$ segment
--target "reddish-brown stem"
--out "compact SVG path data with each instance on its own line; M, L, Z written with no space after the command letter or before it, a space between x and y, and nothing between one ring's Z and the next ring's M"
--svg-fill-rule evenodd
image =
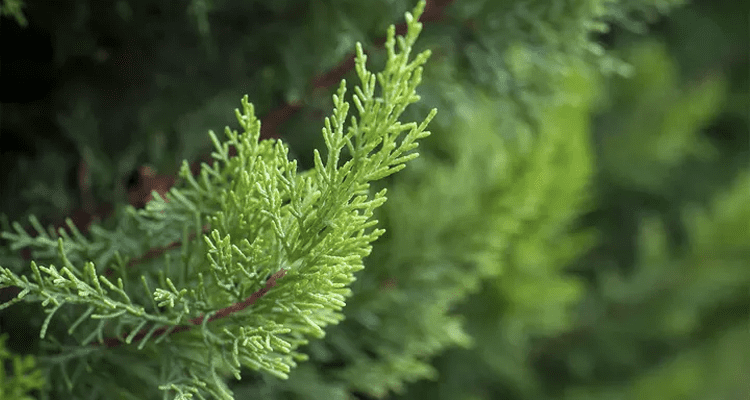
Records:
M89 224L93 221L106 219L114 209L109 205L93 206L90 191L90 181L89 172L85 162L81 159L78 169L78 179L84 208L75 211L71 216L76 227L84 234L88 232ZM129 203L136 207L144 205L144 200L148 200L152 190L156 190L162 195L171 188L176 178L162 175L156 175L147 168L140 168L139 172L143 181L139 187L131 190L128 197ZM301 108L300 104L285 104L266 114L261 120L261 138L279 137L276 128ZM354 54L352 53L338 66L312 80L312 89L329 87L339 82L346 73L354 68ZM455 0L428 0L420 21L441 21L444 16L442 11ZM190 169L194 175L199 174L201 162L211 163L211 156L204 156L198 161L191 162ZM178 241L155 251L157 255L162 253L167 249L179 247L181 243ZM149 251L145 256L130 261L129 267L142 260L153 257L153 253ZM406 30L406 23L401 23L395 26L397 34L403 34ZM374 41L378 46L382 46L385 41L385 36ZM22 249L23 259L29 259L30 254L27 249ZM63 222L55 224L55 229L62 227L67 228ZM232 147L230 151L230 156L236 155L236 150ZM31 232L32 236L36 236L37 232Z
M71 218L74 224L83 234L87 233L91 222L107 219L114 207L105 204L94 208L90 188L89 170L82 159L78 168L78 179L83 207L73 212ZM142 168L138 172L147 179L137 188L130 191L128 201L135 206L142 206L148 199L153 189L162 195L171 188L175 181L174 177L154 175L153 171ZM282 123L294 115L303 105L296 103L285 104L266 114L261 120L261 138L274 138L279 137L277 129ZM339 82L344 75L354 68L355 57L352 52L339 66L311 80L311 90L329 87ZM245 308L267 292L275 284L275 280L285 274L283 268L279 274L268 281L265 288L260 290L244 301L219 311L210 320L222 317ZM426 7L420 18L422 22L443 20L443 10L455 0L427 0ZM144 260L156 257L168 250L180 247L182 241L176 241L166 246L152 249L140 257L132 259L128 262L128 268ZM211 164L211 157L205 156L199 161L191 162L190 169L194 175L199 172L201 161ZM395 26L396 33L400 35L405 34L407 26L405 22ZM15 287L0 288L0 295L6 295L18 291ZM30 249L22 249L21 254L26 261L31 258ZM108 338L103 341L109 346L115 342L119 344L120 340L116 338ZM373 42L380 48L385 41L385 36ZM180 332L191 328L189 326L175 328L172 332ZM202 317L190 321L194 325L202 323ZM54 227L67 229L64 223L58 223ZM141 340L143 332L139 332L134 340ZM236 149L230 148L230 156L236 155ZM108 268L104 275L111 275L112 271ZM168 329L155 331L160 335ZM196 235L191 234L190 240ZM207 226L202 230L206 232Z
M259 298L263 296L272 288L276 285L276 281L281 278L286 274L286 270L282 268L271 276L267 281L265 287L257 291L243 301L219 310L208 318L208 322L223 318L233 313L238 312L248 307L256 302ZM169 330L172 333L177 333L189 330L196 326L202 325L206 316L204 315L188 320L189 325L182 325L175 327L165 327L157 329L153 333L152 338L162 335ZM124 338L109 337L103 340L103 344L107 347L116 347L124 343ZM141 329L133 338L131 343L139 341L147 335L149 329ZM101 343L92 343L92 345L98 345Z

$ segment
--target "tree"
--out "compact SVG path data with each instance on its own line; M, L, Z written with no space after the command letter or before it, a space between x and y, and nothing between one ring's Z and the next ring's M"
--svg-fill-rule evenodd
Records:
M3 56L5 75L26 86L23 100L4 99L3 135L30 141L36 156L8 152L0 208L30 228L3 218L0 260L3 299L0 330L7 335L5 396L51 398L396 398L743 398L749 393L738 383L745 369L750 278L747 272L750 215L747 170L747 67L722 61L707 77L689 56L692 46L669 40L723 19L722 33L742 24L733 8L686 8L669 1L428 2L412 10L414 19L390 29L382 53L378 36L414 5L410 2L208 2L196 0L185 6L156 2L76 2L66 6L3 3L3 13L14 16L1 25L17 36L47 30L57 41L44 63ZM747 45L726 45L716 60L747 59ZM332 97L329 89L352 69L362 88L341 84ZM378 87L363 63L386 66ZM346 92L353 92L356 120L347 120ZM204 132L223 123L241 128L221 135ZM43 137L45 117L60 134ZM234 122L226 118L245 93ZM44 46L35 46L34 57L44 60ZM32 110L50 114L32 123ZM647 23L654 33L644 40Z

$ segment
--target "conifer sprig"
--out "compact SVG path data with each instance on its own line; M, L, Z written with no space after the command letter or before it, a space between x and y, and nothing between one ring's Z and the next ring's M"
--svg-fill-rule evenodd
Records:
M137 353L143 363L130 366L141 376L159 376L159 368L169 367L158 389L175 392L180 399L193 396L233 399L224 379L231 374L240 379L240 367L262 370L284 378L296 362L307 358L295 350L311 337L323 338L323 327L340 322L354 272L363 268L362 260L371 251L371 243L383 233L373 218L374 210L385 202L385 190L371 194L370 183L401 170L406 162L416 157L417 141L430 133L424 129L437 112L433 109L422 123L402 124L397 120L408 105L419 100L416 91L429 50L409 60L411 49L422 27L418 20L426 4L422 1L407 18L407 35L396 38L393 25L388 29L386 68L376 76L366 69L363 48L357 43L356 71L361 83L352 97L358 112L345 127L349 109L344 81L333 96L334 110L322 130L328 154L314 153L315 168L298 174L296 161L289 161L287 145L275 140L260 140L260 124L246 95L236 115L244 133L225 129L225 141L208 132L215 146L213 166L203 165L199 180L193 177L185 161L181 172L182 182L166 195L166 200L156 195L143 211L130 208L118 215L117 226L110 230L93 225L91 238L75 235L67 237L39 236L5 233L5 239L55 253L59 269L52 263L32 262L29 276L0 267L0 287L17 286L22 292L2 309L18 301L40 302L47 315L39 336L51 340L49 355L40 357L41 363L61 368L67 389L117 383L96 381L98 374L66 373L73 363L76 372L96 367L96 363ZM180 249L166 249L162 256L140 262L138 272L128 271L129 262L149 249L173 242L182 236ZM76 351L94 341L104 345L95 351ZM236 148L237 156L229 157L229 146ZM201 237L190 240L191 231ZM109 278L101 272L112 269ZM381 90L376 97L376 82Z

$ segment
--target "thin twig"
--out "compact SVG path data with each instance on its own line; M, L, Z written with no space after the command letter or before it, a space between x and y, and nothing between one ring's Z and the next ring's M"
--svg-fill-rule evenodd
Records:
M286 270L282 268L268 279L265 286L241 302L232 305L219 310L210 317L207 322L222 318L244 309L255 303L259 298L263 296L272 288L276 285L276 281L286 275ZM182 325L175 327L163 327L154 331L152 338L162 335L169 330L170 334L175 333L184 332L202 324L206 315L203 315L189 320L190 325ZM110 337L103 340L103 344L107 347L117 347L124 343L124 339L115 337ZM131 343L136 342L144 338L147 334L149 330L144 328L135 335ZM101 343L92 343L92 345L98 345ZM129 333L123 336L127 337Z

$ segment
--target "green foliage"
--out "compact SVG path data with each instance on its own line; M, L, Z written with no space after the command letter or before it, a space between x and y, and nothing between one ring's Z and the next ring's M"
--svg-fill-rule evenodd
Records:
M676 66L662 45L655 43L641 43L630 50L626 58L638 72L631 79L616 81L614 107L618 108L621 119L610 120L611 126L602 146L602 157L605 162L604 169L614 183L656 193L678 166L691 156L706 159L717 155L713 146L698 130L714 118L722 106L727 84L721 77L710 77L696 86L685 89L678 87Z
M10 376L5 368L0 369L0 399L25 400L32 400L30 393L35 390L42 389L45 385L45 381L35 359L32 355L21 356L16 354L11 354L6 347L5 343L8 337L7 334L0 335L0 361L4 364L9 359L11 367Z
M93 226L91 239L83 237L72 225L73 237L63 230L46 232L34 218L30 220L41 234L33 239L15 222L16 233L3 232L3 237L11 241L11 249L32 246L31 276L0 268L2 286L16 286L23 289L13 301L2 304L3 309L19 301L41 302L47 315L39 336L52 344L40 359L46 367L60 367L65 386L79 397L88 386L105 388L104 377L91 374L81 376L81 370L98 370L97 363L122 362L139 354L144 360L131 363L131 372L114 383L121 395L133 397L138 377L152 389L156 380L161 390L176 392L178 399L193 397L233 398L224 380L230 373L240 380L240 367L262 370L283 378L306 356L296 350L311 338L323 338L326 325L339 323L354 272L363 268L362 259L370 253L371 244L384 230L374 228L373 211L385 202L385 189L371 194L370 183L396 173L415 157L416 141L427 136L426 126L436 113L434 109L423 122L402 124L398 119L408 105L419 100L416 91L429 50L410 60L410 52L422 26L416 21L424 7L423 3L407 16L408 34L397 39L392 25L386 43L388 58L384 71L375 75L366 70L362 46L357 46L356 70L361 82L352 99L359 113L345 126L350 104L344 100L345 81L333 97L335 109L322 131L327 148L325 159L315 150L315 168L298 174L296 162L288 159L288 148L278 140L259 140L260 125L246 96L235 115L245 133L225 129L226 139L222 144L213 132L208 132L216 148L213 166L203 165L199 181L193 178L186 161L181 171L182 185L169 191L165 200L156 194L145 210L124 209L114 230ZM165 243L183 233L180 260L167 256L139 264L137 274L130 273L126 264L152 246ZM211 231L194 242L187 239L189 229L199 234L206 223ZM56 259L60 266L40 264L43 258ZM114 278L103 274L105 268L114 269ZM51 323L55 314L66 324ZM56 378L52 390L63 387ZM229 158L230 145L238 155ZM381 94L374 94L378 82ZM75 369L70 378L67 369Z
M591 39L592 33L608 33L612 20L635 30L643 30L644 22L679 5L685 1L658 1L651 0L628 2L608 0L572 1L541 1L507 2L485 1L455 2L454 9L457 17L471 20L476 29L476 43L469 44L464 50L471 67L473 80L503 95L509 95L522 102L531 114L538 117L539 106L535 100L540 97L565 95L551 90L557 80L564 77L578 61L594 62L599 70L606 74L615 73L626 75L632 71L630 67L606 52L600 44Z
M609 363L627 366L626 373L632 374L639 365L638 374L626 384L570 387L565 396L572 399L609 399L616 394L622 399L669 399L744 398L749 394L747 385L742 383L749 367L747 345L750 336L747 326L750 280L747 264L750 239L750 180L746 172L737 178L730 190L717 196L710 208L692 206L683 211L690 246L687 251L677 252L670 248L663 224L655 217L645 219L641 225L635 272L626 276L612 271L601 274L600 292L605 297L604 306L616 312L617 317L612 319L600 313L601 320L591 326L593 337L608 338L608 342L589 347L588 352L606 354ZM657 353L665 361L655 362L642 343L664 343ZM578 372L592 374L590 363L587 369L583 361ZM672 358L666 358L678 345L684 349Z
M450 350L436 360L440 378L436 384L422 383L414 387L401 398L492 398L484 391L499 381L528 398L540 396L531 365L524 359L539 339L557 335L573 326L573 310L584 294L583 282L564 273L563 269L591 247L597 237L593 230L574 230L574 223L581 213L591 206L589 191L593 170L589 123L586 118L598 90L595 74L581 64L578 74L571 74L560 88L578 101L548 105L538 130L517 118L517 105L511 98L465 95L455 96L460 117L448 131L465 134L442 137L453 143L455 165L452 169L424 168L423 175L425 196L443 204L433 208L450 214L458 210L473 210L472 215L458 214L455 221L445 224L446 254L467 254L467 260L459 260L446 271L461 270L461 276L474 276L474 281L465 285L472 288L468 294L454 288L455 311L466 319L466 330L474 343L470 348ZM398 192L394 189L387 209L410 209L397 206ZM430 161L429 154L424 154L416 165ZM421 236L434 225L425 223ZM465 249L477 249L483 252L474 255ZM403 177L418 173L415 167ZM443 184L430 182L430 177ZM473 264L474 270L465 267Z
M578 328L554 343L556 356L547 356L547 363L567 366L554 372L567 377L568 386L560 390L559 396L572 399L709 398L745 398L748 393L739 376L748 369L746 351L750 279L747 273L750 226L746 125L733 126L736 137L715 137L716 121L736 107L724 99L731 90L727 75L716 68L701 76L686 76L667 47L650 40L635 39L623 50L637 71L632 81L615 79L610 83L610 102L599 117L601 185L599 190L602 242L591 255L594 283L580 307ZM732 159L745 156L740 165Z
M28 21L24 15L22 9L25 5L23 0L3 0L2 5L0 5L0 15L6 16L13 17L18 25L25 27L28 25Z
M563 275L561 269L591 246L595 237L592 231L570 232L572 222L591 204L587 194L593 170L587 114L598 93L595 74L579 63L577 71L561 82L559 89L569 94L561 105L550 100L541 124L524 124L522 106L509 96L499 97L475 87L466 89L433 71L437 89L448 101L440 106L455 112L450 124L437 124L419 159L388 184L390 197L380 213L386 233L375 245L367 266L353 286L354 293L345 310L348 319L329 329L324 342L310 344L311 361L321 365L322 373L290 376L290 382L263 381L245 392L248 397L283 398L307 398L293 388L326 382L331 393L338 393L342 384L373 397L385 397L391 392L404 393L403 398L452 398L480 388L468 388L466 381L481 373L476 367L477 357L492 377L477 387L500 378L522 386L534 373L519 357L532 348L534 338L553 336L571 326L571 309L583 295L583 282ZM459 356L433 366L430 359L455 346L472 348ZM426 378L439 382L419 385L410 392L406 384Z
M318 75L338 67L358 41L370 59L394 72L407 52L370 51L385 27L412 6L407 0L116 2L78 0L69 8L52 3L28 19L54 33L56 63L77 71L81 57L95 64L88 76L61 80L53 118L75 151L64 152L58 142L35 146L39 153L10 160L1 206L17 220L29 212L37 237L0 217L2 279L24 289L22 301L1 306L0 330L12 333L8 347L21 354L34 354L48 387L43 396L126 399L207 397L281 399L535 399L746 398L747 328L750 286L747 112L747 45L732 39L748 30L740 4L706 2L682 8L679 0L454 1L440 14L440 1L427 3L425 29L411 51L432 50L417 104L413 89L422 74L418 55L399 84L382 75L379 97L368 103L373 77L357 66L362 88L341 85L332 101ZM95 198L122 203L122 176L146 162L167 175L181 170L177 188L138 211L116 205L116 217L84 233L46 230L42 226L78 203L70 174L78 158L86 161ZM232 124L225 110L246 92L238 119L243 133L211 134L215 161L194 177L176 159L196 160L207 140L202 132L217 124ZM256 118L285 101L299 112L281 125L267 124L285 141L260 141ZM29 138L36 129L21 106L9 105L4 111ZM346 131L344 91L354 91L358 116ZM423 124L400 124L397 120L420 121L435 107L440 109L426 138ZM318 136L320 113L332 107L336 110ZM20 249L31 250L32 268L17 255ZM419 137L421 155L415 160L412 146ZM15 332L34 332L23 352L24 335Z

